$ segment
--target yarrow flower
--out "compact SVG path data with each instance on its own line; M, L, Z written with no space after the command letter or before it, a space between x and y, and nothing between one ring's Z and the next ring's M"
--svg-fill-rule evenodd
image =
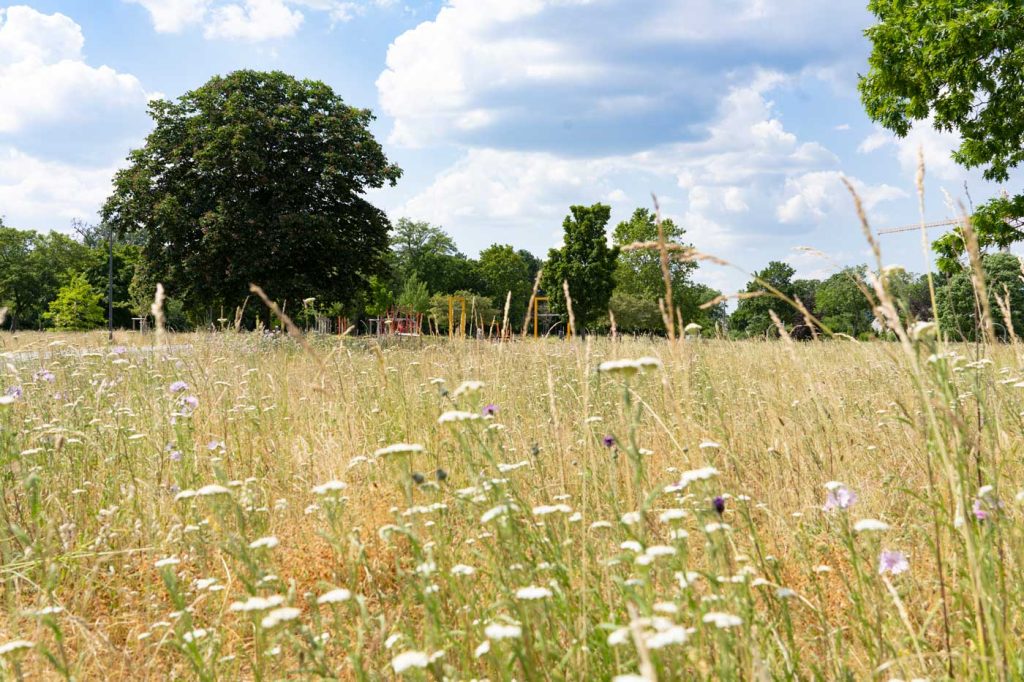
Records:
M349 590L342 588L336 588L318 597L317 602L318 605L346 602L353 596Z
M468 380L463 382L457 387L453 393L453 397L457 398L464 394L472 394L481 390L485 385L482 381L472 380Z
M301 614L301 610L294 607L281 607L273 610L262 619L261 624L264 629L271 629L276 627L282 623L297 619Z
M374 452L374 456L378 458L394 455L411 454L423 453L425 449L422 445L418 444L398 443L379 449Z
M34 648L34 643L26 640L13 640L0 645L0 657L23 650Z
M889 529L889 525L881 521L873 519L863 519L858 521L854 525L854 530L857 532L867 532L874 531L881 532Z
M627 377L631 377L639 372L662 368L662 363L658 358L650 357L643 357L635 360L629 359L614 360L602 362L598 367L599 372Z
M430 659L428 655L424 652L418 651L408 651L397 655L393 658L391 662L393 669L396 674L401 674L412 668L425 668L429 665Z
M278 606L284 603L284 597L279 595L273 595L268 597L261 597L257 596L249 597L245 602L235 601L229 606L229 610L233 612L259 612L269 610Z
M724 629L741 626L743 622L742 619L737 616L730 614L718 612L709 612L702 617L702 622L706 624L713 624L720 629Z
M332 480L313 487L311 491L312 492L317 495L328 495L328 494L340 492L348 487L346 483L338 480Z
M475 413L464 411L447 411L440 416L438 420L439 424L478 420L482 418L481 416Z
M512 624L490 623L485 627L484 634L490 640L516 639L522 636L522 627L517 624Z
M903 552L896 550L885 550L881 552L879 562L879 575L889 573L893 575L898 575L909 570L909 562L907 557Z
M516 592L516 597L521 600L540 600L548 598L552 596L551 590L545 587L539 586L529 586L518 589Z

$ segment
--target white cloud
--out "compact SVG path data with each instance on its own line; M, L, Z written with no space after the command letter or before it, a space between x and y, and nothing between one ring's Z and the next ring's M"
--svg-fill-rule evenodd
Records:
M787 179L785 187L787 198L777 206L776 215L781 223L814 222L821 223L838 215L849 215L852 209L852 201L848 191L842 181L843 175L837 171L814 171ZM860 197L865 209L869 211L882 202L905 198L909 195L904 190L885 184L871 185L854 178L849 179Z
M862 38L857 27L869 23L865 8L854 5L839 8L819 0L792 0L784 4L757 0L448 0L436 15L396 38L388 49L386 67L376 82L383 110L394 119L390 141L416 148L449 141L475 142L482 128L505 135L510 147L552 148L559 140L557 124L591 133L590 148L607 138L637 137L638 128L648 137L664 136L688 123L703 123L714 110L716 95L726 86L744 80L754 64L795 74L814 67L823 73L831 63L861 56ZM466 111L490 113L470 131L462 123ZM767 121L759 134L768 137L778 133L777 122ZM851 27L839 39L831 29L838 20ZM674 129L663 114L674 110L680 118ZM729 56L742 44L743 66ZM575 136L562 135L568 145ZM620 125L601 125L610 119Z
M930 119L915 122L909 133L905 137L900 138L883 129L877 129L862 141L858 148L860 153L869 153L885 148L892 147L900 166L906 176L912 179L916 174L919 161L918 153L919 149L923 150L927 173L945 181L963 181L967 176L967 171L952 160L952 152L959 147L962 138L956 133L936 130Z
M205 38L258 42L290 37L296 33L306 18L299 8L325 13L332 23L348 21L365 12L368 6L383 8L394 6L398 0L122 0L129 3L139 4L149 12L154 29L161 33L177 33L188 27L201 25Z
M115 167L81 168L60 162L46 161L29 155L10 147L0 147L0 204L7 223L20 228L49 229L63 227L74 217L92 221L98 208L110 192ZM66 221L63 225L53 225L54 218Z
M282 0L245 0L243 4L231 4L220 6L211 10L204 28L204 36L209 39L221 38L254 42L287 37L293 35L302 23L304 18L301 12L289 9Z
M201 23L212 0L124 0L127 2L142 5L150 14L154 29L161 33L175 33L180 31L188 25Z
M5 10L0 8L0 91L2 98L0 109L0 133L17 132L31 125L81 118L87 112L92 116L107 108L145 104L146 94L139 80L132 75L122 74L107 66L91 67L83 60L84 38L80 27L68 17L58 13L47 15L25 6L14 6Z

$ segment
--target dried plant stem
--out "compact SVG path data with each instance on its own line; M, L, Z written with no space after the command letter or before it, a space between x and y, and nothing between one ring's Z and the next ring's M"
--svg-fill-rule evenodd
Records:
M164 308L165 295L163 285L157 282L154 300L151 306L151 312L154 318L154 322L156 333L156 346L162 346L165 342L165 327Z
M569 332L571 337L576 337L576 328L571 295L569 288L568 280L563 280L563 290L565 297L569 323Z

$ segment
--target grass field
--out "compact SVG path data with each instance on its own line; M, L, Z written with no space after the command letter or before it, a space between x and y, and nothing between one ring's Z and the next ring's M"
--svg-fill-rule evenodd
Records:
M104 336L25 335L0 339L2 352L88 348L85 353L11 362L0 375L0 453L2 585L0 661L9 677L99 679L391 679L623 679L928 678L1016 679L1024 675L1021 504L1023 371L1019 347L937 346L929 335L902 343L618 340L483 342L415 339L392 343L332 338L314 340L311 354L290 340L236 334L171 336L169 352L132 353L106 347ZM603 361L657 357L647 368L597 371Z

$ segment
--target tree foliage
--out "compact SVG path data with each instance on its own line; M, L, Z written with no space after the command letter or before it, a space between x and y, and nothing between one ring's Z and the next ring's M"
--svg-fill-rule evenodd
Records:
M345 303L366 287L369 276L379 271L387 244L387 217L363 197L366 189L395 183L401 170L389 162L368 127L374 116L368 111L347 106L325 83L296 79L280 72L239 71L212 80L174 101L156 100L149 107L156 126L143 147L130 153L129 167L116 174L114 192L103 207L103 215L121 234L143 234L145 255L152 273L173 294L197 308L220 305L232 308L248 295L248 284L255 281L280 301L298 301L309 296Z
M801 315L792 306L770 294L742 298L730 319L731 328L740 335L751 336L763 335L775 329L770 310L774 312L784 324L791 326L803 321ZM790 265L779 261L771 261L763 270L754 273L754 278L746 286L745 293L752 294L767 291L762 282L766 283L787 297L792 297L794 293L794 284L792 278L796 271Z
M45 315L52 323L55 329L67 331L85 331L103 326L105 319L104 311L100 303L104 296L93 287L83 273L75 273L70 278L69 282L60 288L56 299L49 303L49 310Z
M1024 284L1021 280L1021 265L1017 257L1007 253L995 253L982 257L982 264L986 289L997 335L1006 340L1010 335L1010 330L1004 319L996 298L1005 300L1008 296L1011 323L1014 331L1019 336L1024 335ZM979 306L969 271L964 270L955 274L937 294L939 314L943 331L953 339L973 341L979 338L980 321Z
M879 21L865 32L872 44L868 73L859 82L862 101L870 118L901 136L906 136L915 120L930 119L935 129L956 132L962 140L952 158L967 168L982 167L986 179L1000 182L1009 179L1009 171L1024 160L1024 69L1024 5L1015 0L942 0L938 2L907 2L903 0L870 0L869 7ZM1017 197L997 199L979 209L975 224L981 244L1001 246L1024 239L1019 219L1024 215L1024 199ZM963 254L963 242L954 235L936 244L946 272L955 271L949 264Z
M481 252L479 259L479 272L483 285L483 293L490 297L501 310L503 316L507 295L511 292L511 303L509 309L509 323L517 327L524 318L532 290L532 282L530 278L530 264L510 245L494 244Z
M567 309L563 290L563 282L568 282L577 329L582 330L605 314L615 285L614 276L619 251L618 247L609 247L605 230L610 217L610 207L601 203L590 206L571 206L570 213L563 222L564 240L562 248L550 250L547 264L544 273L544 287L554 309L565 313Z

